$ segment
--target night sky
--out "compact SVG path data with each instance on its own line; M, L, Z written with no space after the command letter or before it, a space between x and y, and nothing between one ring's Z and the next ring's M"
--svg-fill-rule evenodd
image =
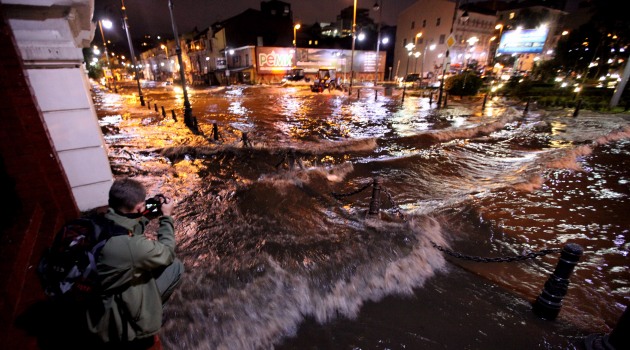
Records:
M200 31L215 22L227 19L244 11L249 8L260 10L260 0L172 0L174 6L173 10L179 35L191 30L196 26ZM172 28L169 11L168 0L125 0L130 31L133 37L139 37L146 34L172 33ZM309 24L317 22L334 22L342 9L353 5L353 0L282 0L291 4L294 21ZM95 9L94 20L98 20L105 16L113 22L115 26L108 35L115 39L119 36L124 39L124 34L120 28L120 0L95 0ZM398 14L416 0L377 0L383 5L382 14L383 22L390 25L395 25ZM358 0L357 8L372 8L376 0ZM377 21L378 17L375 11L372 17Z

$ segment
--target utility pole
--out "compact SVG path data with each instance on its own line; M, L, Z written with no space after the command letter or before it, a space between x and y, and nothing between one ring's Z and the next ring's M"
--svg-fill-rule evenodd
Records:
M124 4L124 0L121 0L121 9L123 17L123 24L126 34L128 41L129 48L136 79L141 106L145 106L145 103L141 88L137 62L136 61L135 55L131 38L127 21L126 8Z
M356 22L357 0L354 0L353 19L351 41L352 39L351 61L351 74L350 79L349 89L348 91L350 96L352 93L352 86L354 74L353 66L354 60L355 43L356 23Z
M176 48L176 52L180 69L180 76L182 87L184 99L184 118L186 122L192 121L192 111L187 92L185 74L185 68L183 63L180 42L176 25L173 14L173 2L170 0L168 4L173 31L175 39Z
M447 48L443 65L443 73L440 82L439 92L438 97L437 106L441 106L442 101L444 84L447 67L449 59L450 49L447 45ZM457 17L457 13L459 6L459 0L457 0L455 4L450 32L449 36L453 34L454 29L454 25Z
M382 10L382 0L381 0L380 5L377 1L373 7L374 10L379 11L379 21L377 25L377 34L376 57L376 65L375 72L374 87L376 87L378 82L379 62L380 59L379 52L381 37L381 32ZM376 92L375 94L375 99L376 97Z

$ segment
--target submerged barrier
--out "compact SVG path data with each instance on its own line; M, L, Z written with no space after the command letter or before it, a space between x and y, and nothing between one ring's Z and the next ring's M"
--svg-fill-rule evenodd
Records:
M549 320L554 320L557 316L561 309L562 301L568 290L569 278L574 268L577 264L583 252L583 248L579 244L571 243L565 245L563 249L543 249L539 251L519 255L496 257L487 257L473 256L460 253L439 245L431 241L432 246L442 252L452 257L460 259L478 262L489 263L523 261L523 260L532 259L552 253L561 253L558 263L554 271L545 284L542 292L532 305L532 309L535 314L540 317ZM380 197L382 191L388 196L390 202L395 209L398 215L406 222L406 219L400 208L394 202L391 195L387 190L383 188L380 178L376 177L372 182L365 185L355 191L347 193L331 193L334 197L338 199L351 196L359 193L372 186L372 197L370 203L368 214L370 216L379 215L380 205L381 204Z
M569 278L583 253L583 248L577 244L569 243L563 249L559 260L555 270L545 284L542 292L535 302L533 308L534 313L542 318L552 320L556 318L561 308L562 301L568 290L569 282Z

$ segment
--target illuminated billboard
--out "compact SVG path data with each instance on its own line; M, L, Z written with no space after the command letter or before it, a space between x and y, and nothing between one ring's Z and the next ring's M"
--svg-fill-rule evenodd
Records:
M351 50L329 49L297 48L297 58L293 57L294 52L294 48L274 47L256 47L257 67L259 73L266 73L283 72L289 69L297 63L296 67L304 69L304 73L316 73L320 67L332 67L341 72L349 72L351 69L351 60L352 54ZM376 51L369 51L355 50L354 57L354 70L361 72L373 72L377 70L376 63ZM386 53L382 51L379 54L378 71L383 72L385 68Z
M516 30L505 31L502 36L497 52L500 54L512 54L535 53L542 53L543 49L548 33L548 28L542 28L538 29Z

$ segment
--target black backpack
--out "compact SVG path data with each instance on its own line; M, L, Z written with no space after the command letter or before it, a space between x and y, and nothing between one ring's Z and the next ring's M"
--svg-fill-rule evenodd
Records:
M109 238L120 235L128 235L129 231L101 215L75 219L65 224L56 235L52 244L44 253L40 260L37 271L46 295L55 300L60 300L76 302L87 302L94 296L99 294L100 286L97 270L96 263L101 250Z

